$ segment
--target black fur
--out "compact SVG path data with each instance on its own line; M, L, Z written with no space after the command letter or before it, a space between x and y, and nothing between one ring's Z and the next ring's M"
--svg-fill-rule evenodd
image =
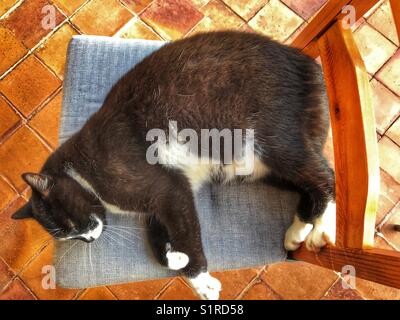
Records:
M146 150L149 145L145 138L148 129L159 128L168 131L168 120L176 120L180 128L192 128L199 133L202 128L255 129L256 146L261 161L269 167L276 180L284 181L300 191L299 217L305 222L311 222L323 212L329 200L334 199L334 175L322 153L328 130L328 107L321 70L315 62L295 49L283 45L256 34L233 32L216 32L196 36L168 44L145 59L124 76L110 91L102 108L92 116L81 130L56 150L47 161L41 172L51 177L54 185L44 194L34 190L32 198L33 214L44 226L55 225L68 233L68 219L77 220L82 229L86 228L90 211L105 214L97 198L81 187L65 173L65 167L71 166L90 183L102 199L125 210L143 212L152 217L149 230L151 243L160 262L165 264L165 244L170 241L173 250L186 253L191 260L182 273L192 277L208 268L201 244L200 228L188 179L178 170L168 169L161 165L150 165L145 158Z

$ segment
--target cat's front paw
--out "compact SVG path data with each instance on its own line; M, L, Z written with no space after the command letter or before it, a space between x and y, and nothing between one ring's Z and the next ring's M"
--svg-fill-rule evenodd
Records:
M221 290L221 284L219 280L213 277L207 272L204 272L193 278L188 278L188 280L197 295L203 300L219 300L219 293Z
M321 217L317 218L315 222L312 230L307 237L305 241L307 250L315 252L319 252L321 248L328 244L332 245L335 243L336 233L336 206L334 202L329 202L325 211Z
M298 217L296 215L292 224L287 231L285 235L284 246L287 251L294 251L298 249L303 241L304 241L312 229L312 224L308 224L300 221Z

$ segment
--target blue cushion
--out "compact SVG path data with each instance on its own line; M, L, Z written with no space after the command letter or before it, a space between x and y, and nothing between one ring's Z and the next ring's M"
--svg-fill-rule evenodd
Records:
M214 185L204 186L196 196L196 204L202 230L202 240L210 271L260 266L284 260L287 256L283 246L284 233L290 224L300 196L296 193L281 190L260 183L252 184L218 186ZM79 241L57 242L55 257L58 284L63 287L80 288L129 282L173 276L177 273L159 265L152 255L146 237L144 219L139 216L108 215L109 224L122 225L125 230L118 235L113 233L105 233L97 240L90 244ZM159 41L137 40L124 40L113 38L89 36L77 36L72 39L69 47L66 71L60 133L60 142L64 141L82 127L87 118L101 107L102 103L108 92L118 79L146 56L164 44Z

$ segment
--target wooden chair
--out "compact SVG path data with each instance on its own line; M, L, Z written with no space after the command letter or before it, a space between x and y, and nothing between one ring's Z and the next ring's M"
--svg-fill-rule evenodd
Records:
M374 237L376 214L379 192L379 167L377 143L373 108L371 104L370 87L367 73L350 29L343 26L345 15L342 11L343 6L350 5L354 7L357 20L376 4L379 0L329 0L323 8L291 44L315 59L320 54L329 98L334 149L336 180L337 220L336 245L326 247L319 253L309 252L303 247L292 253L292 258L328 268L341 272L345 266L349 265L355 268L355 276L400 289L400 252L374 248ZM400 0L390 0L397 31L400 38Z

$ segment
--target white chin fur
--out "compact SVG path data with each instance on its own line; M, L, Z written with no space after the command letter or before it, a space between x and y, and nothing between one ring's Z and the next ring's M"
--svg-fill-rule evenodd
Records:
M81 235L81 237L83 237L88 240L95 239L99 238L103 230L103 222L97 217L95 217L96 221L98 222L97 226L93 229Z
M219 293L221 290L221 284L219 280L213 277L207 272L202 272L197 277L193 278L187 278L192 287L197 295L203 300L219 300Z

